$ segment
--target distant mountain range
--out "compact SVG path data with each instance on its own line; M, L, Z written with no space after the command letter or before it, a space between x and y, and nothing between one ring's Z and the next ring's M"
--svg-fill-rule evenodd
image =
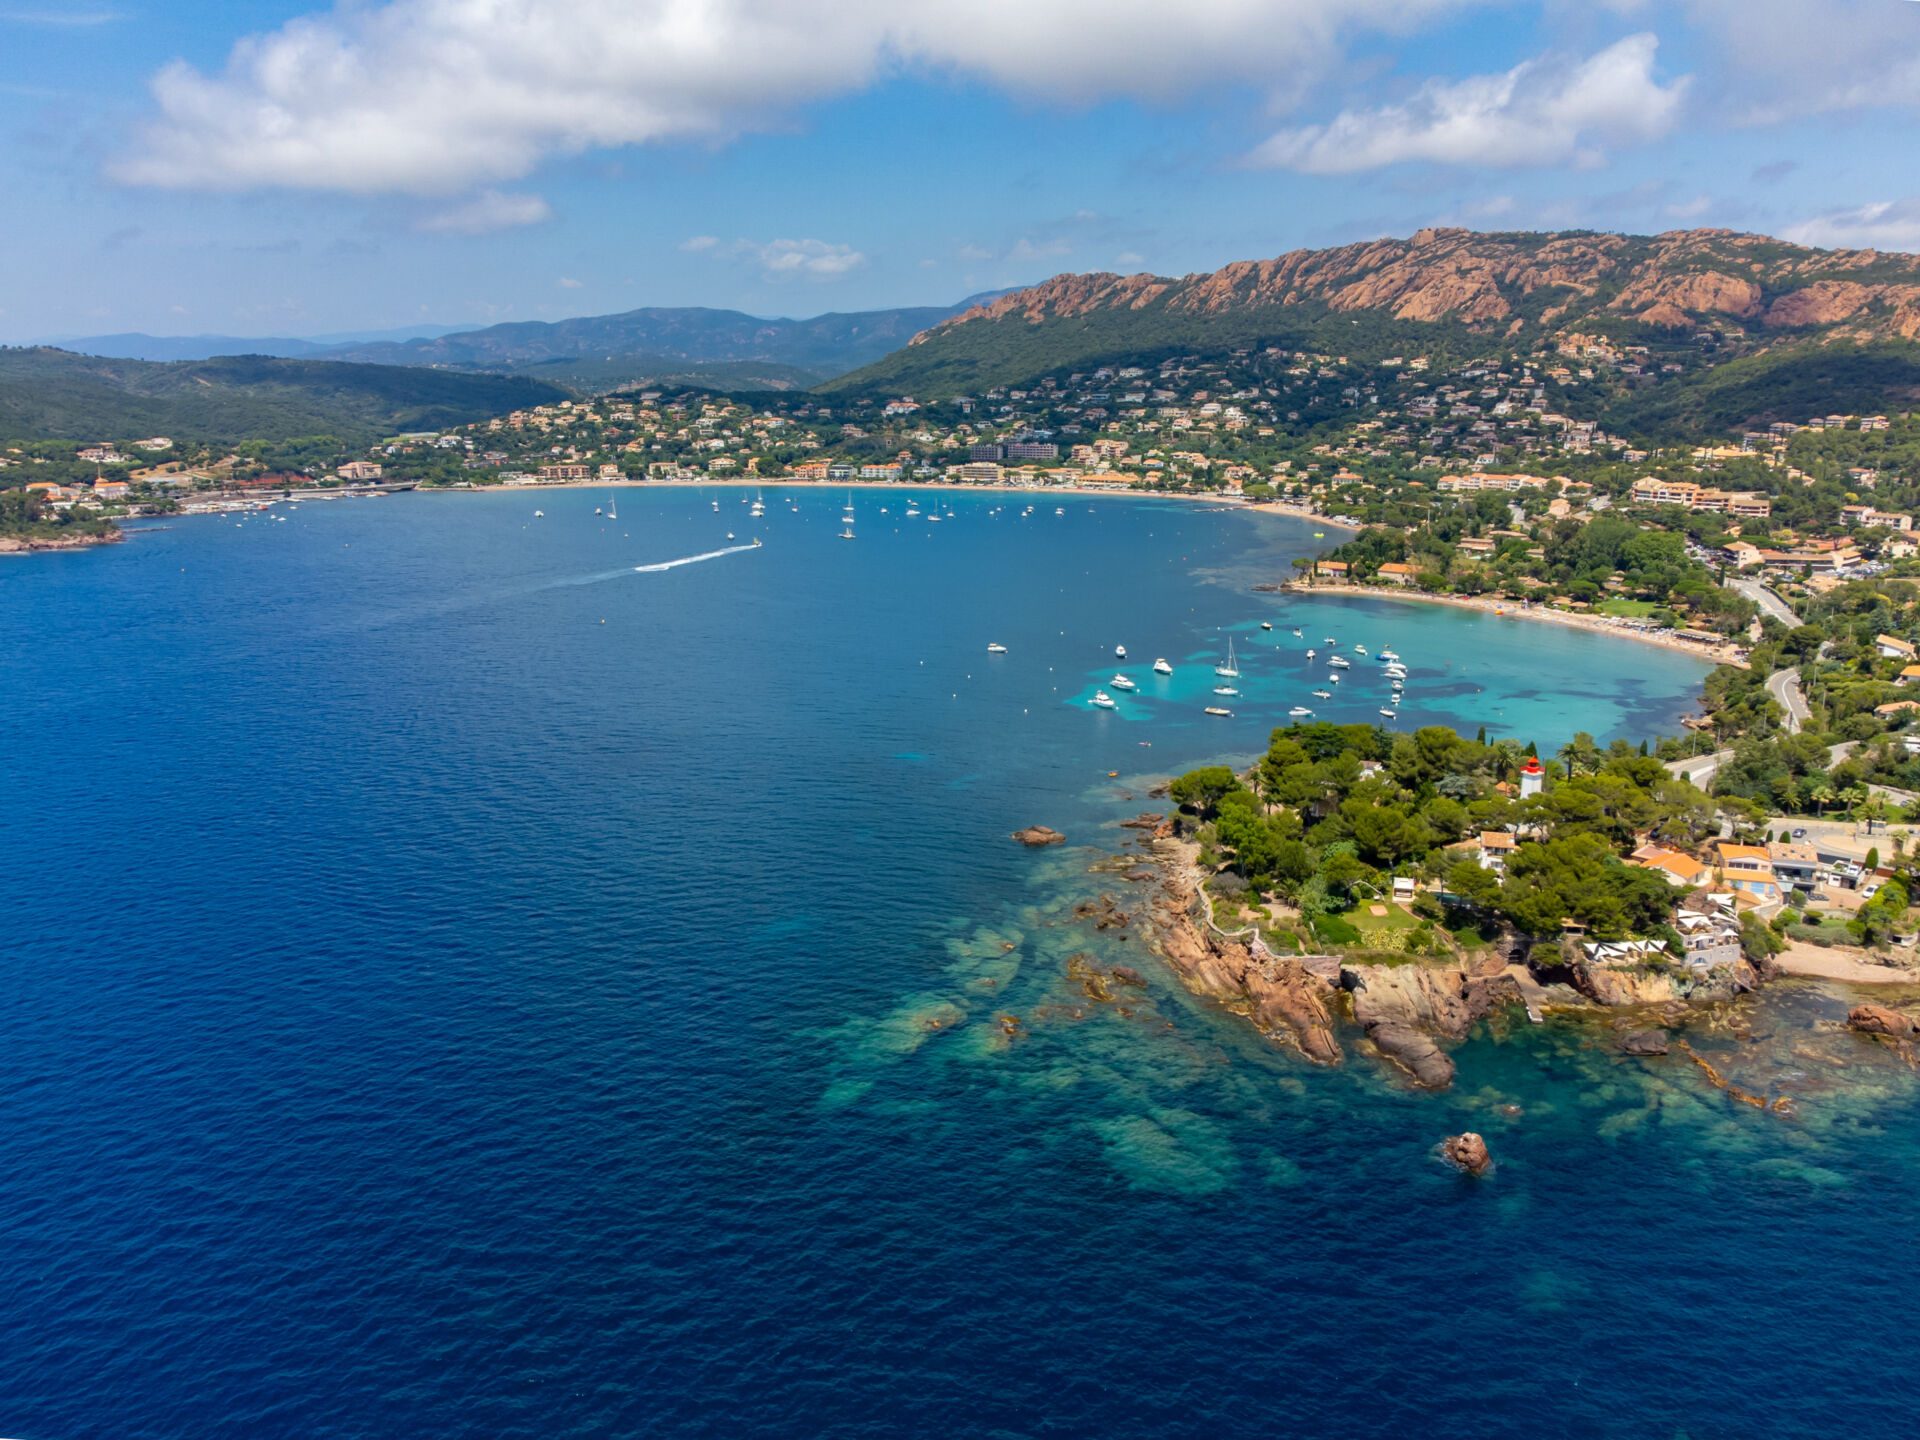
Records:
M1067 274L974 307L916 336L907 347L824 388L938 397L1027 380L1060 368L1269 343L1380 359L1397 351L1447 350L1459 355L1550 347L1578 333L1619 340L1713 331L1718 363L1812 343L1906 346L1920 337L1920 257L1882 252L1817 250L1755 235L1705 229L1644 237L1597 233L1485 234L1455 229L1428 229L1413 236L1289 254L1182 277Z
M701 381L714 366L716 383L784 388L809 385L878 360L928 328L996 297L997 293L970 297L956 305L826 314L806 319L766 319L736 311L690 307L651 307L618 314L545 322L517 322L476 329L419 330L345 340L219 337L156 337L139 334L100 336L62 342L62 349L109 357L179 362L242 354L479 371L532 373L591 390L653 378Z
M445 429L519 408L566 399L570 391L526 377L459 373L254 355L170 364L95 357L44 347L0 350L0 436L9 439L120 439L160 433L187 442L231 443L251 439L277 441L326 433L357 444L399 432Z
M301 338L283 337L238 337L221 335L155 336L138 332L60 339L47 342L47 347L100 357L165 362L205 360L221 356L260 355L288 358L318 358L360 345L438 337L461 327L421 326L382 331L342 333Z

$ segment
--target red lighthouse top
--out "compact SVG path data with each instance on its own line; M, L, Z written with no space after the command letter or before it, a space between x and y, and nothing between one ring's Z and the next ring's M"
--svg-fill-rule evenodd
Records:
M1537 757L1528 757L1527 763L1523 768L1523 773L1530 776L1543 775L1543 770Z

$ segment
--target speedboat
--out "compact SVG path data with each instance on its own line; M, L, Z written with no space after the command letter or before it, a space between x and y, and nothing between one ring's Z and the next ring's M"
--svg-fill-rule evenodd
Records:
M1335 637L1325 637L1324 643L1329 646L1333 646L1337 644L1337 641Z
M1338 685L1341 681L1341 676L1336 672L1332 672L1328 678L1328 682L1333 685Z
M1003 654L1008 653L1006 645L996 642L991 642L987 648L988 653L993 654Z
M1154 661L1153 669L1155 673L1165 676L1173 675L1173 668L1166 659L1161 658Z
M1306 653L1306 658L1313 660L1316 656L1316 651L1312 648L1310 648Z
M534 513L534 518L544 518L544 511L537 509Z
M1302 635L1302 631L1299 627L1295 627L1292 631L1293 636L1299 639Z
M910 503L905 512L906 516L910 518L914 518L920 516L922 512Z
M1127 650L1124 644L1116 645L1114 653L1117 658L1123 660L1127 658Z
M1260 622L1260 628L1264 631L1270 631L1274 628L1271 622L1265 621Z
M1391 649L1383 649L1378 653L1378 658L1384 662L1395 662L1399 661L1400 657L1397 653Z
M726 538L729 541L735 540L735 536L733 532L727 532Z
M1213 693L1220 696L1231 697L1238 697L1241 692L1231 685L1221 685L1213 688Z
M1110 682L1111 687L1116 690L1124 692L1131 692L1137 690L1137 684L1124 674L1116 674Z
M1310 717L1314 712L1307 707L1295 706L1289 711L1289 715L1294 718Z
M1331 690L1320 689L1312 692L1314 698L1325 700L1333 699Z
M1356 644L1353 648L1354 653L1363 657L1367 655L1368 651L1365 646Z
M1209 716L1227 718L1233 718L1234 711L1220 706L1207 706L1204 713Z
M1338 669L1350 668L1350 662L1342 656L1334 656L1330 658L1329 663L1331 667Z
M1397 711L1393 709L1382 707L1378 713L1386 718L1393 719L1397 719Z
M1110 710L1117 709L1117 702L1103 690L1097 691L1091 702L1094 707Z

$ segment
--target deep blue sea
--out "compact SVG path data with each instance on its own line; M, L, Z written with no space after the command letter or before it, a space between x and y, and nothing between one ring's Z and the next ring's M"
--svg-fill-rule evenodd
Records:
M1785 986L1695 1040L1740 1082L1800 1097L1797 1119L1758 1114L1709 1089L1686 1059L1622 1060L1579 1023L1500 1021L1463 1046L1452 1093L1414 1096L1356 1052L1338 1072L1314 1071L1173 985L1138 943L1074 922L1072 904L1127 882L1089 868L1122 848L1154 777L1255 752L1296 703L1334 719L1373 719L1388 690L1367 659L1322 703L1324 639L1401 652L1413 673L1399 718L1558 744L1577 729L1640 740L1691 708L1704 667L1653 647L1443 609L1254 594L1319 543L1305 525L1168 502L940 495L941 524L905 517L906 495L859 492L856 542L839 541L841 493L769 491L761 522L736 490L621 493L615 524L598 492L400 497L155 525L115 549L0 563L0 981L0 1433L10 1437L1099 1436L1907 1436L1915 1421L1912 1237L1920 1230L1920 1082L1894 1060L1834 1031L1841 995ZM1067 955L1138 966L1149 987L1123 1014L1067 984ZM1434 1159L1435 1142L1466 1126L1487 1134L1498 1167L1472 1183ZM1244 672L1231 721L1201 714L1229 639ZM1140 689L1107 714L1086 705L1123 643ZM1066 830L1069 846L1030 853L1006 838L1029 822ZM763 546L669 569L636 570L758 539Z

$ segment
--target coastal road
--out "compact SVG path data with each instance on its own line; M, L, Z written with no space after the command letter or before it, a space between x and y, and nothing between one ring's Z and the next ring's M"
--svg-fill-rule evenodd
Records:
M1667 763L1666 767L1670 774L1688 781L1700 789L1707 789L1720 766L1732 758L1734 751L1729 749ZM1828 768L1840 765L1854 752L1860 742L1845 742L1828 748Z
M1791 628L1800 626L1801 622L1796 613L1774 592L1759 581L1748 578L1733 578L1727 582L1730 588L1757 604L1766 615Z
M1800 674L1796 667L1777 671L1764 682L1769 695L1785 712L1785 728L1788 734L1799 734L1810 716L1810 709L1801 685Z

